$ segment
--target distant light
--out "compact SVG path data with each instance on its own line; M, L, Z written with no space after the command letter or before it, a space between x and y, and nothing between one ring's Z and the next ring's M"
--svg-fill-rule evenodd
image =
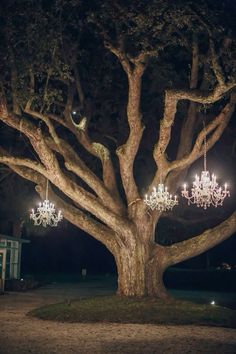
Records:
M72 113L73 115L77 115L75 114L78 112L74 111Z
M215 301L213 301L215 300L211 301L210 305L211 303L211 305L215 305Z
M21 277L20 281L24 281L23 277L22 279Z

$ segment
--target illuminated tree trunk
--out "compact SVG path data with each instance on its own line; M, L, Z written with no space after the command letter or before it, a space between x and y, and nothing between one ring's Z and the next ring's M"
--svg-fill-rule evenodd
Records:
M164 253L162 248L153 243L146 243L142 241L137 237L130 242L117 248L115 254L118 276L118 287L117 291L118 295L125 296L143 297L144 296L166 298L169 296L167 291L163 282L163 274L166 268L164 261Z

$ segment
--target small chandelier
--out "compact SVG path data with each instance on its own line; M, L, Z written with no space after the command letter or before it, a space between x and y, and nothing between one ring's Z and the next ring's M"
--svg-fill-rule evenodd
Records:
M191 195L186 187L186 184L184 184L182 192L182 196L188 200L188 205L196 203L197 207L202 207L206 209L211 206L211 205L215 207L224 205L222 204L226 196L230 196L230 192L226 189L228 188L227 183L225 183L224 188L220 187L217 182L215 174L210 175L209 171L207 171L206 164L206 150L207 152L206 143L206 134L205 132L204 141L204 169L201 173L201 178L197 174L193 182L193 186L191 189ZM204 127L205 130L205 124Z
M57 214L55 208L54 204L49 202L48 197L48 181L47 179L46 192L46 198L43 202L42 204L40 201L36 214L33 208L30 215L30 219L34 220L34 225L38 226L41 225L44 227L49 226L56 227L59 221L63 220L63 216L61 210L59 210Z
M144 202L151 210L157 210L163 212L163 211L172 210L173 207L178 204L177 196L174 197L174 200L171 194L167 191L167 187L164 187L164 183L159 183L157 189L155 186L150 196L149 197L146 193L145 197Z

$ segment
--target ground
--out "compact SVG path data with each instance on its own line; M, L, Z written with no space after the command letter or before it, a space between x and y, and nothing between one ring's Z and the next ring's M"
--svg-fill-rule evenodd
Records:
M114 292L103 283L92 283L74 284L52 284L33 291L22 293L11 293L0 297L0 354L7 354L55 354L69 354L73 353L80 354L176 354L194 354L198 353L207 354L236 354L236 329L190 326L176 326L113 324L81 324L59 323L40 320L26 316L27 312L36 307L55 302L88 295L104 295Z

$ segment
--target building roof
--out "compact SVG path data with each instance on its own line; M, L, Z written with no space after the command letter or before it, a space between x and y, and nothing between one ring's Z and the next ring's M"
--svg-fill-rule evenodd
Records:
M24 239L17 237L10 236L8 235L0 234L0 240L3 239L3 240L16 241L20 243L30 243L30 240Z

